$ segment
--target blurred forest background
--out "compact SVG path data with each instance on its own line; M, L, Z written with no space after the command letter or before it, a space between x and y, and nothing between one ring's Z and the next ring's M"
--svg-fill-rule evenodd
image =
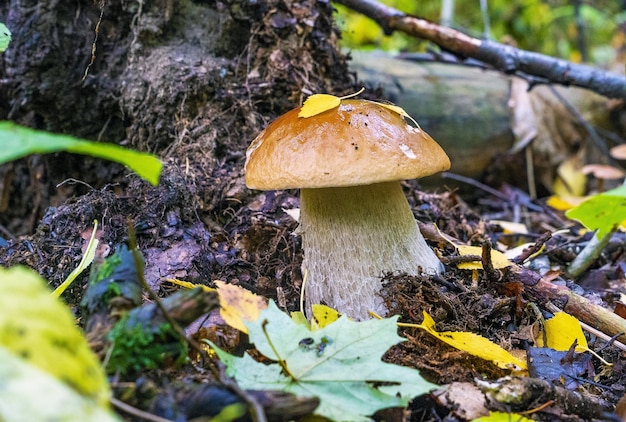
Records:
M616 62L623 62L618 55L623 54L626 43L626 0L596 0L592 1L574 0L432 0L419 1L411 0L383 0L382 2L403 12L421 17L462 31L477 38L490 38L499 42L514 43L520 48L538 52L575 62L589 62L607 68ZM430 43L397 32L390 36L384 36L382 29L371 20L340 5L336 5L338 12L337 20L343 31L343 46L350 49L381 49L396 52L424 52Z

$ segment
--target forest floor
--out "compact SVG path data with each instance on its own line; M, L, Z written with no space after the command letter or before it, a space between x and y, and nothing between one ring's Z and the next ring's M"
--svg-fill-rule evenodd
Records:
M547 298L527 283L517 263L508 268L485 271L459 270L454 262L460 261L455 247L441 236L441 232L458 244L490 245L503 250L525 243L544 245L540 253L526 261L524 267L584 296L591 302L613 307L624 289L625 248L624 233L618 233L594 265L575 284L563 277L562 272L589 238L578 226L538 202L529 201L521 192L511 188L497 198L477 188L471 198L472 207L453 190L439 189L439 193L425 193L414 183L407 183L404 190L429 242L447 263L445 272L438 276L408 276L391 273L384 278L383 296L392 315L400 315L400 322L420 323L425 310L436 320L438 331L472 332L487 338L509 350L525 351L534 345L542 316L532 309L541 309L548 318ZM127 231L126 218L139 203L144 208L143 219L134 223L139 243L152 238L153 244L142 249L146 262L146 281L163 298L178 289L165 279L175 278L212 286L215 280L224 280L276 301L285 312L299 310L302 254L298 237L294 233L297 223L288 211L298 207L297 192L250 192L248 199L224 210L221 221L202 221L185 228L181 215L192 216L197 212L190 201L180 194L180 184L188 184L182 169L167 165L160 184L155 190L139 180L131 184L132 195L115 191L115 186L95 191L48 211L35 235L22 238L3 249L4 261L31 263L43 274L50 274L54 285L60 263L75 264L80 259L83 240L90 236L88 220L76 222L76 216L104 212L102 230ZM591 403L602 402L597 415L573 411L568 403L542 393L520 404L505 405L485 402L478 408L518 411L540 408L533 416L543 420L588 420L605 418L623 394L626 383L626 367L623 352L594 336L590 336L588 345L613 366L590 356L570 374L562 361L563 373L548 376L557 386L578 389ZM513 373L509 370L445 344L421 328L400 328L398 333L408 339L387 352L386 361L419 369L428 381L440 385L495 380ZM190 377L190 366L173 367L147 370L117 378L113 383L117 396L139 407L171 417L171 411L160 408L152 396L138 387L151 380L151 388L161 393L173 388L174 381ZM405 412L380 414L386 420L464 420L480 414L480 410L467 409L466 386L461 394L447 392L419 398ZM209 337L230 351L247 349L245 336L233 334L233 328L211 319L208 327L195 325L190 334ZM86 278L82 278L62 297L81 314L78 304L83 298ZM512 229L509 223L518 221L529 230ZM216 191L230 190L229 198L235 197L237 188L221 189ZM559 233L547 238L545 232L555 233Z
M62 1L56 8L23 6L18 2L0 6L0 11L15 28L11 47L3 55L7 79L0 92L1 117L34 128L117 143L139 150L156 152L166 165L156 188L121 167L92 158L66 154L30 157L1 167L0 224L0 266L23 264L35 269L56 288L79 263L96 219L99 223L100 257L134 241L145 258L145 281L158 297L165 298L182 289L167 280L176 279L212 287L219 279L276 302L280 310L299 311L303 253L292 211L299 207L297 191L253 191L245 187L243 172L246 146L270 120L298 104L310 93L331 92L341 96L361 88L338 49L330 2L273 0L268 2L187 2L177 11L171 1L143 10L132 1L113 2L105 13L96 61L85 81L85 56L76 52L91 52L94 28L101 11ZM386 274L382 294L390 312L403 322L421 324L424 310L434 319L438 332L472 332L490 340L524 359L535 344L543 321L557 307L568 311L575 291L583 309L615 308L626 290L626 234L618 231L591 268L574 282L566 276L567 267L592 236L571 220L503 182L496 195L475 186L447 187L445 181L432 191L413 181L403 182L404 191L427 240L439 253L446 269L440 276ZM374 419L390 421L465 421L494 410L520 413L537 420L618 420L613 410L626 391L626 359L615 343L588 333L588 344L604 361L588 353L549 355L551 373L541 371L547 364L528 359L535 385L523 384L520 402L501 404L478 387L518 373L448 345L421 328L399 327L397 332L407 340L388 350L384 361L417 369L428 381L446 388L414 399L406 409L379 412ZM209 370L215 359L202 360L194 353L183 363L174 358L155 368L110 375L115 399L169 420L189 420L207 413L216 414L231 400L247 400L252 393L240 391L223 376ZM247 338L214 313L186 326L190 338L207 338L236 355L252 349ZM83 306L89 275L83 273L63 295L101 358L107 355L105 331L89 329ZM288 420L311 412L310 402L256 393L270 420ZM489 267L488 248L507 251L521 244L535 245L538 253L501 269ZM456 244L480 246L484 270L459 270ZM128 420L148 420L129 409L117 410ZM588 312L573 316L593 326L596 313ZM115 310L128 309L129 302L117 301ZM190 391L191 386L208 386L215 390ZM141 302L155 301L145 290ZM548 379L548 388L539 386L540 379Z

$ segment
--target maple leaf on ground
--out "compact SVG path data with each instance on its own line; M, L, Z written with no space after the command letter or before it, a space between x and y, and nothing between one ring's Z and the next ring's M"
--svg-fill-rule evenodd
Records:
M392 346L405 340L397 334L397 316L388 319L357 322L349 320L345 315L320 330L312 331L306 326L295 322L271 301L269 307L262 312L258 320L246 323L250 339L260 353L277 362L267 365L256 361L246 354L241 358L233 356L213 346L219 357L227 365L227 374L233 377L243 389L281 390L301 396L318 396L321 403L315 413L333 420L368 421L368 416L383 408L406 406L413 397L427 393L437 386L424 380L417 370L382 362L381 357Z

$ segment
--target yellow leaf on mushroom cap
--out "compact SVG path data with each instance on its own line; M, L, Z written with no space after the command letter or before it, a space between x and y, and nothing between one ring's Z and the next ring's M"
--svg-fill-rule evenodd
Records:
M307 98L298 114L298 117L305 118L311 117L332 109L339 106L341 102L341 98L328 94L315 94Z
M392 111L400 115L405 118L410 120L414 123L417 128L420 128L419 124L402 108L396 105L388 103L383 103L375 102L375 103Z
M314 116L339 106L342 100L354 97L362 93L366 88L361 88L358 92L341 97L337 97L330 94L315 94L308 97L297 116L303 118L313 117Z
M309 96L298 113L298 117L303 118L309 118L337 107L341 104L341 101L358 95L364 91L364 87L362 89L355 93L343 97L339 97L329 94L316 94ZM394 104L382 102L368 101L388 109L413 122L417 128L420 128L419 124L402 108Z

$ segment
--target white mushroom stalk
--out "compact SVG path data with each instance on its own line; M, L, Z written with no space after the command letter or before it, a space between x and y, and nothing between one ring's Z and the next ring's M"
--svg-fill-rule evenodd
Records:
M302 269L308 273L305 296L308 310L314 303L324 303L347 314L356 320L369 319L368 311L373 311L381 315L387 315L387 309L380 294L382 276L387 272L397 272L415 275L425 272L436 273L441 271L442 265L421 234L399 182L386 182L363 186L302 189L300 200L300 227L305 255Z

